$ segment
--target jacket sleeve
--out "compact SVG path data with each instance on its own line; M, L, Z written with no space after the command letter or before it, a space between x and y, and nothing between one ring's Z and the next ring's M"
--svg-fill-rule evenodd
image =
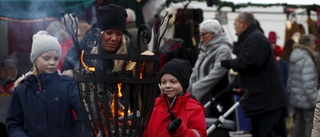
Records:
M305 56L305 59L304 64L302 67L302 75L301 73L302 79L302 84L305 94L308 98L308 100L310 104L310 106L314 106L315 103L316 105L317 89L318 79L316 73L317 75L317 70L314 62L310 56Z
M242 72L245 71L251 73L255 71L257 69L261 68L268 57L270 50L271 46L265 38L259 35L250 34L251 37L246 38L248 39L247 42L243 43L246 45L242 45L242 49L240 57L239 55L236 59L231 60L230 65L230 67L234 70L238 72Z
M75 110L77 115L77 119L80 119L84 117L80 115L82 111L81 108L80 104L80 100L78 94L77 86L75 81L71 81L73 82L70 82L69 86L70 86L68 91L69 93L69 99L72 109L74 109Z
M213 57L215 61L213 62L207 62L209 63L213 63L214 67L210 70L208 75L207 75L201 79L192 84L192 94L199 100L215 86L227 72L227 70L219 64L223 60L231 59L231 51L227 46L223 46L223 47L216 49L218 50L216 55L213 56Z
M19 97L17 91L17 89L21 89L17 87L14 91L12 97L10 105L8 112L8 115L6 120L6 124L8 135L10 137L29 137L29 135L25 132L23 127L24 125L23 115L24 115Z
M205 120L204 107L203 107L199 105L201 104L197 105L196 109L193 110L191 115L190 118L187 123L186 123L182 121L182 123L180 127L175 131L172 133L170 133L170 136L175 137L206 137L206 125Z
M82 131L82 128L86 127L85 126L85 121L84 114L81 108L80 104L80 100L78 94L77 86L75 81L71 81L69 85L70 85L68 92L69 92L69 99L71 107L75 112L76 114L76 128L78 131Z
M320 135L320 93L318 92L317 100L315 109L314 113L313 126L311 137L319 137Z

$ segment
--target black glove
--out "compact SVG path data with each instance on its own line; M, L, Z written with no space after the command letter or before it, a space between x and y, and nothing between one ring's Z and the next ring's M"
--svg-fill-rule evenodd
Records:
M220 63L222 67L227 68L225 69L230 69L231 68L230 63L231 65L231 60L222 60Z
M181 125L182 121L180 118L176 118L174 113L172 112L170 112L170 123L169 123L167 128L169 132L173 132L177 129L179 129L177 128Z

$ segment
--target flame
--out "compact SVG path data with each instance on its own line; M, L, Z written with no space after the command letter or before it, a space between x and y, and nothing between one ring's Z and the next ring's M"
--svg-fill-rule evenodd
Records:
M145 62L142 62L141 66L140 75L140 79L144 78L143 77L143 74L145 66Z
M124 116L124 112L125 108L118 100L119 106L118 113L117 113L119 117L123 117ZM111 103L111 107L110 107L112 114L112 118L116 117L115 116L115 110L116 112L115 107L115 99L113 99ZM120 98L123 96L121 92L121 87L122 83L118 83L118 91L117 96ZM131 113L130 109L129 111L128 109L128 114ZM115 96L115 94L112 95Z
M86 65L83 59L84 54L84 50L82 50L81 54L81 58L80 59L82 64L88 71L93 72L95 71L95 68L94 67L90 67Z
M118 83L118 96L119 98L122 97L121 88L122 83Z

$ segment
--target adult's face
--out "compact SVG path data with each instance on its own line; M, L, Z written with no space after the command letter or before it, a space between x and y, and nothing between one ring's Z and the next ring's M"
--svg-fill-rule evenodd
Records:
M237 37L238 36L245 30L244 26L244 22L238 19L238 17L236 17L234 21L234 27L235 29Z
M215 34L211 32L207 32L206 30L202 29L200 35L199 33L200 38L202 41L204 45L205 45L214 38Z
M123 33L120 31L113 29L108 29L110 30L105 30L102 34L102 45L103 49L107 51L108 52L113 52L119 47L121 42L122 42Z

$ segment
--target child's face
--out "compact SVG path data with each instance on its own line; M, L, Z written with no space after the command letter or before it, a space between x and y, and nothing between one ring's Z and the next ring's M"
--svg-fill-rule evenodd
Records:
M177 78L173 75L169 74L163 74L161 78L160 86L163 93L167 95L170 98L174 98L176 96L182 95L183 93L183 88L181 84Z
M57 51L53 51L53 50L51 51L47 51L42 54L36 59L34 63L35 65L38 69L38 73L52 73L58 69L58 66L60 59L59 53Z

